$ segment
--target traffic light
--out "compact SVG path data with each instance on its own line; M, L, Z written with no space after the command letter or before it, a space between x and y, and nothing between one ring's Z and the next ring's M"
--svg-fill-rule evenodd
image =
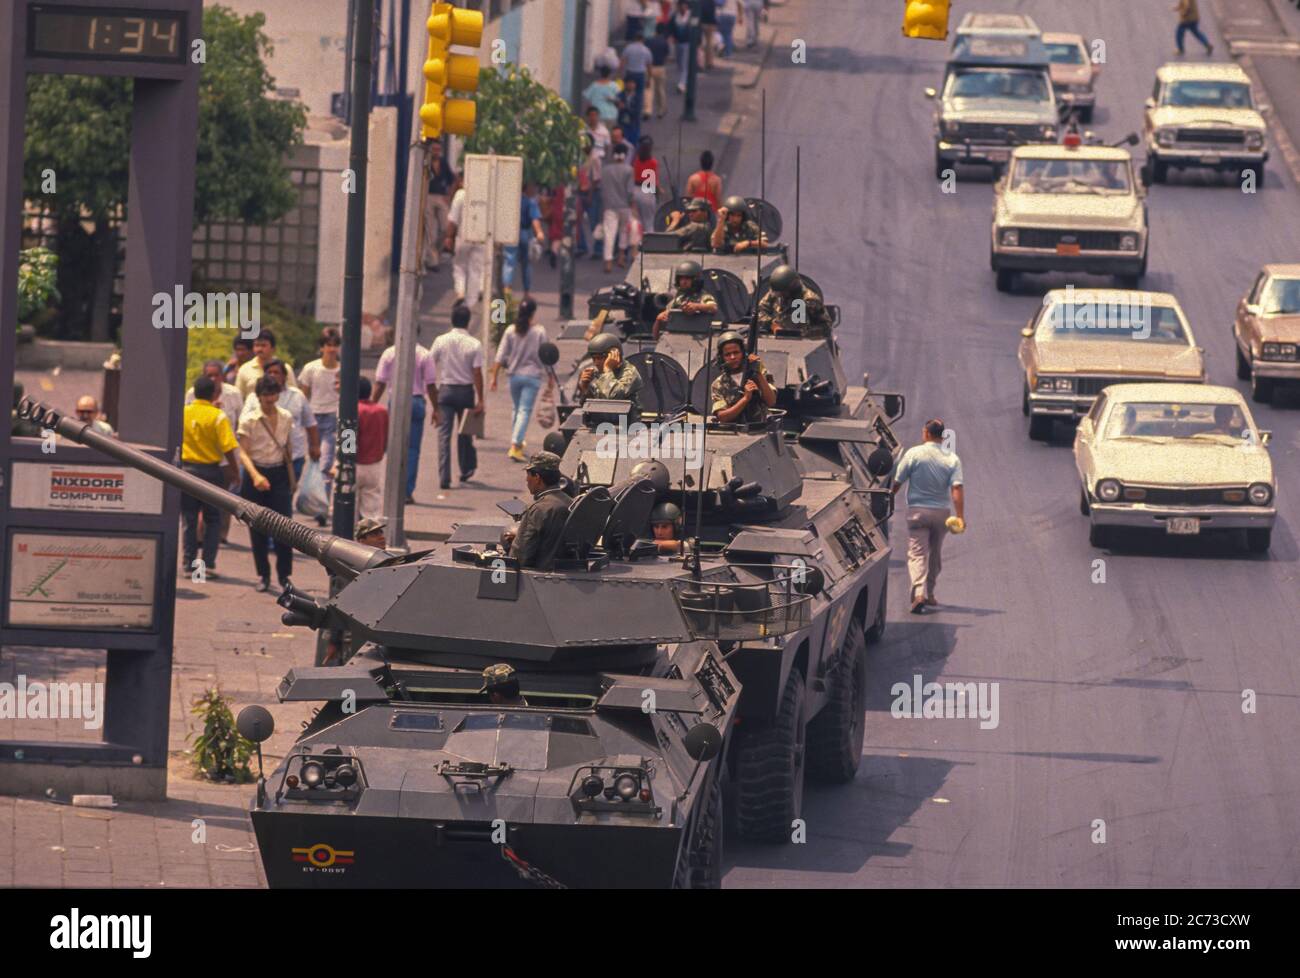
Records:
M946 39L948 31L949 7L949 0L907 0L902 31L906 37L942 40Z
M483 27L483 14L478 11L459 9L446 2L433 2L427 24L429 37L428 56L422 70L426 80L425 95L419 115L422 122L422 136L427 139L435 139L446 133L467 136L473 132L476 119L476 104L472 99L448 98L448 91L471 93L477 90L479 70L478 57L448 53L449 46L477 47L481 42Z

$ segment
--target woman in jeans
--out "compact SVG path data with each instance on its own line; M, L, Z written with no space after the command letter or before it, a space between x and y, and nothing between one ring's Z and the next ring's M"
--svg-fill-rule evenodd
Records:
M540 345L549 339L544 326L532 322L537 306L531 298L526 298L519 305L515 324L503 333L491 372L490 389L496 391L500 369L504 366L508 374L513 407L513 423L508 457L517 462L527 461L524 452L524 436L546 371L539 354Z

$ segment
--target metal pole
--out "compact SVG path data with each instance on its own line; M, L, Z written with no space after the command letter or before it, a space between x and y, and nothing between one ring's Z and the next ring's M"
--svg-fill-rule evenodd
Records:
M692 122L696 121L695 109L696 89L698 70L698 52L700 37L700 19L699 0L691 0L691 9L689 55L690 60L688 65L687 86L681 120L687 122Z
M491 154L489 160L489 197L490 205L481 293L482 313L482 341L485 354L490 348L491 313L493 302L493 281L495 264L494 209L496 205L498 184L497 175L497 160L495 154Z
M340 388L338 428L337 477L334 483L333 533L348 539L353 539L355 520L356 447L358 387L361 349L361 324L363 291L370 87L374 0L360 0L356 4L351 83L350 155L349 163L354 180L347 207Z
M422 210L427 184L425 177L425 145L420 138L419 105L414 106L413 137L408 154L406 191L396 314L395 345L395 366L389 403L390 408L388 446L385 470L384 513L389 519L387 539L391 548L405 551L404 515L412 418L413 385L418 337L418 295L422 266L421 243Z
M561 320L573 319L576 269L573 252L577 223L577 191L576 182L569 181L564 184L565 195L562 222L562 233L559 258L560 283L559 306L558 314Z
M797 145L796 149L795 222L795 267L799 268L799 246L800 212L801 147Z

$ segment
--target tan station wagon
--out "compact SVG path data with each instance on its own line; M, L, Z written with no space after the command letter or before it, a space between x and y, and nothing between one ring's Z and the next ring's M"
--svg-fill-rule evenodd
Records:
M1090 410L1099 392L1113 384L1144 381L1205 383L1206 375L1203 353L1177 300L1169 293L1115 290L1077 290L1069 287L1048 292L1039 312L1022 331L1019 358L1025 375L1021 410L1030 418L1029 437L1036 440L1050 439L1054 420L1076 420Z
M1251 380L1252 400L1261 403L1271 402L1276 383L1300 383L1300 264L1265 264L1247 294L1238 304L1233 330L1236 347L1237 377Z
M1233 63L1220 64L1169 63L1158 70L1153 94L1145 102L1145 137L1147 160L1142 176L1150 182L1163 183L1170 168L1205 168L1232 173L1235 179L1244 170L1253 169L1257 188L1264 185L1264 164L1268 158L1265 122L1254 100L1249 78L1240 66Z
M1081 122L1089 124L1092 120L1096 97L1095 82L1101 67L1093 62L1083 36L1071 33L1044 33L1041 38L1050 60L1050 77L1058 102L1064 111L1074 111Z
M1148 236L1146 195L1135 175L1128 151L1120 147L1068 145L1019 146L1013 153L1006 175L996 183L991 237L991 263L999 291L1010 291L1018 272L1072 271L1119 276L1123 285L1134 289L1146 271Z

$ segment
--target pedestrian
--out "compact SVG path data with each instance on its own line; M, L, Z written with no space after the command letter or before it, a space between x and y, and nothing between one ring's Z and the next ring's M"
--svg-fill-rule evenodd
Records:
M467 192L458 173L456 188L448 211L447 228L444 249L453 254L452 267L453 289L456 301L464 303L471 309L477 305L482 286L485 258L485 244L465 242L459 232L463 218Z
M583 159L577 170L577 188L578 192L576 213L577 235L574 256L579 257L588 253L590 239L594 249L594 240L588 238L588 222L591 222L590 231L594 232L596 225L594 202L594 195L599 183L601 167L601 159L596 155L595 145L589 132L583 132L582 137L582 145Z
M288 411L277 405L281 387L272 376L262 376L256 381L253 392L257 399L257 406L252 412L241 415L238 433L244 472L241 494L243 498L266 507L287 518L292 518L292 499L296 486L290 453L293 419ZM258 581L255 589L262 593L270 589L269 537L250 526L249 533ZM293 551L290 546L276 547L276 570L281 589L291 584Z
M406 484L406 503L414 503L413 495L417 482L426 411L425 395L426 389L434 397L434 370L429 350L417 343L412 381L411 414L407 461ZM388 346L381 356L376 368L374 388L370 398L377 404L393 380L396 364L395 330L390 327L387 332Z
M630 79L626 82L624 91L620 96L618 104L619 108L618 125L623 130L626 155L630 158L633 148L639 143L642 106L642 93L636 79Z
M300 389L286 386L287 366L277 359L266 364L264 375L275 380L280 389L277 403L278 407L290 415L292 422L290 449L295 485L300 478L308 456L315 461L319 461L321 454L319 430L315 416L307 399ZM260 406L255 392L245 400L241 415L255 412Z
M1179 17L1179 23L1176 30L1176 52L1178 56L1184 55L1184 37L1189 31L1205 47L1207 56L1212 55L1213 51L1213 45L1199 29L1199 13L1197 0L1180 0L1174 9Z
M943 446L945 427L943 420L933 419L925 423L922 434L923 442L905 452L895 472L893 491L897 495L904 483L908 483L908 564L911 584L910 609L913 614L922 614L927 606L936 606L935 585L941 569L941 551L944 537L950 529L957 533L964 532L964 484L961 462L955 452ZM949 495L956 516L949 520Z
M386 453L390 414L384 406L371 399L372 387L370 379L363 376L359 380L359 394L356 457L356 492L358 517L379 517L383 512L384 457Z
M225 364L223 371L225 382L234 385L241 366L253 358L253 338L240 335L234 338L232 342L232 354Z
M688 178L684 195L689 198L701 197L708 201L711 211L716 212L722 198L722 182L720 177L713 172L714 158L711 151L706 150L701 153L699 164L700 168Z
M115 435L113 428L102 416L97 400L94 396L88 394L80 396L76 403L75 412L79 420L88 424L95 431L100 434L111 436Z
M547 234L548 258L551 267L555 269L562 246L564 235L565 212L567 200L567 191L564 184L560 184L549 191L546 227Z
M622 53L620 64L625 87L629 81L635 81L640 91L645 92L650 67L653 63L654 57L651 50L639 36L634 39L630 39Z
M605 159L611 142L611 134L609 129L605 124L596 106L592 105L586 109L587 133L593 141L594 150L600 160Z
M687 86L692 28L691 24L692 16L690 4L685 0L679 0L676 11L671 21L671 35L674 42L674 53L678 70L677 91L684 94Z
M630 40L636 37L640 37L644 28L644 20L651 13L647 8L647 0L622 0L622 8L625 20L625 39Z
M215 402L229 420L232 433L237 428L239 417L244 404L244 399L239 393L238 388L224 380L225 366L220 359L211 359L204 362L201 375L211 378L219 391ZM184 403L187 407L196 400L195 387L192 386L186 393Z
M456 177L455 173L444 157L442 142L435 140L430 143L427 170L428 183L424 209L423 260L426 267L436 272L440 269L440 251L446 232L450 197Z
M619 89L617 82L612 77L612 69L607 65L602 65L598 70L599 78L586 87L583 93L585 101L596 108L602 121L608 124L616 121L618 111L617 104Z
M331 491L331 478L328 474L332 469L336 444L338 402L338 378L340 370L341 337L336 327L325 327L321 332L319 347L320 356L306 364L299 375L299 388L307 400L316 421L321 447L320 467L324 474L327 499ZM318 523L324 526L324 517L318 517Z
M724 58L731 58L734 54L734 40L733 36L738 14L738 0L716 0L717 24L723 47L722 53Z
M645 43L653 58L648 69L648 82L643 109L643 118L648 120L653 112L657 118L661 118L667 113L666 75L669 52L669 24L660 22L655 25L654 33Z
M648 135L642 137L638 145L637 155L632 165L635 184L634 191L637 212L643 232L654 230L654 221L658 206L658 192L660 184L659 163L653 154L653 139Z
M544 325L532 321L538 306L532 299L524 299L518 308L514 325L503 331L491 372L490 389L496 392L499 372L504 367L509 377L509 386L513 408L513 417L510 447L507 454L513 461L524 462L525 434L546 370L539 353L541 344L548 341L548 335Z
M741 7L743 20L746 30L746 40L745 45L748 50L758 46L759 38L760 20L764 10L764 0L743 0Z
M464 305L454 305L451 314L451 329L437 338L431 347L430 358L437 384L429 387L434 406L432 423L438 427L440 487L445 490L451 487L451 434L467 410L479 415L484 414L483 351L482 343L468 332L471 315ZM477 467L477 455L471 434L457 432L457 462L462 484L472 478Z
M531 181L525 183L520 208L520 228L518 241L514 246L505 248L502 270L502 287L507 293L511 290L516 266L520 267L525 299L530 296L531 285L530 249L535 236L539 242L545 239L545 231L541 222L541 211L536 199L537 185Z
M606 273L611 272L616 251L619 247L627 247L629 239L631 214L636 187L631 166L627 162L625 153L622 147L612 149L612 158L603 168L602 186L603 204L603 251ZM620 252L617 260L620 267L625 267L625 262Z
M701 33L700 45L702 49L702 69L707 72L713 70L715 54L715 39L718 23L717 5L715 0L699 0L699 21Z
M247 399L249 395L254 393L256 381L263 376L266 365L277 358L276 345L276 337L271 329L264 327L252 341L253 357L240 366L235 383L242 397ZM297 382L292 367L285 363L288 387L297 388Z
M617 123L609 129L611 135L609 149L605 156L605 161L609 161L612 153L616 148L623 153L626 158L632 156L632 146L628 143L623 125L621 123Z
M228 416L218 405L220 390L216 380L206 372L196 379L191 392L194 396L184 410L181 457L183 470L211 485L238 491L240 476L236 457L240 449ZM200 552L200 512L202 516L201 557L201 579L216 578L215 567L221 535L220 510L187 493L181 493L181 513L184 527L182 574L187 575L193 571ZM220 375L221 361L216 361Z

